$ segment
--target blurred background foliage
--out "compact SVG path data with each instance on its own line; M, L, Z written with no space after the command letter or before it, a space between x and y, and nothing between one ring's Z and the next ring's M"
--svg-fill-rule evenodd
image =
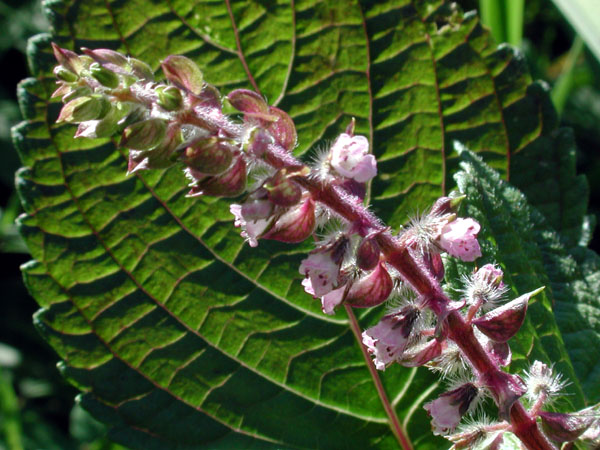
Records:
M16 97L16 84L28 75L26 56L27 38L39 32L49 31L39 0L3 0L0 5L0 148L2 159L0 167L0 286L2 297L0 316L0 449L120 449L103 438L104 428L74 402L77 391L64 382L55 367L56 355L38 335L33 326L31 316L38 307L22 285L19 265L30 259L14 225L14 220L21 211L14 187L14 173L20 165L10 140L10 128L21 119ZM498 42L508 42L521 48L526 56L533 78L547 81L552 90L552 97L563 125L574 128L578 149L578 172L586 174L590 185L590 214L600 216L600 88L600 51L598 26L589 31L597 11L585 11L593 3L588 0L569 0L568 4L562 0L463 0L458 2L464 10L478 9ZM590 245L595 251L600 251L600 238L596 236Z

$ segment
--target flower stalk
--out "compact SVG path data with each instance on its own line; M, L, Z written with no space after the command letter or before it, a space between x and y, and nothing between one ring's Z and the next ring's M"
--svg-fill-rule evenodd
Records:
M529 450L555 450L552 436L577 436L585 432L586 421L574 433L564 427L547 437L537 423L546 399L563 386L534 384L543 399L527 410L520 398L530 391L530 384L500 368L510 362L509 340L522 325L529 300L539 289L498 307L505 291L500 268L486 264L465 281L464 297L455 302L445 294L441 284L444 273L442 253L470 262L482 256L477 237L481 225L471 218L457 218L457 208L464 197L441 197L428 213L416 219L401 234L394 234L362 203L366 184L377 174L377 165L366 138L354 134L354 120L312 166L304 163L291 154L298 138L293 120L283 111L268 104L259 94L239 88L226 96L227 101L240 112L241 120L233 120L222 112L222 100L216 88L206 83L198 66L183 56L169 56L161 65L168 82L156 83L144 63L109 50L86 50L84 56L53 46L59 65L55 71L60 85L54 95L62 97L65 104L59 120L79 124L78 137L104 137L106 128L122 134L122 144L130 149L129 172L181 164L190 182L190 196L207 195L234 197L248 192L242 203L230 205L241 234L253 248L263 238L295 243L310 237L323 222L338 223L338 229L323 240L299 266L306 292L320 299L324 313L331 314L342 304L350 316L354 334L361 340L361 332L350 307L374 307L393 297L400 301L377 325L362 333L363 355L375 357L369 366L396 437L405 450L412 447L387 399L375 370L396 362L410 366L427 365L446 374L458 373L465 377L460 384L426 405L436 432L451 436L461 419L475 408L481 393L487 392L497 405L499 423L479 427L477 433L458 433L453 440L466 442L488 429L498 446L504 432L512 432ZM566 420L548 415L545 421L556 429ZM541 373L548 373L547 366L534 368Z

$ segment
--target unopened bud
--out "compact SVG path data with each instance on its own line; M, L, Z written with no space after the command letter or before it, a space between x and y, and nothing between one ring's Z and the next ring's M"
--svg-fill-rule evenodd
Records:
M63 103L68 103L76 99L81 97L88 96L92 94L92 90L87 86L79 86L73 89L65 85L66 91L64 95L61 99Z
M466 197L465 195L445 197L438 198L434 204L431 209L430 214L436 215L455 214L457 211L459 206Z
M60 65L59 65L54 68L53 72L56 77L61 80L67 82L72 82L77 81L79 77L74 73L64 67Z
M159 145L163 140L166 134L167 127L167 123L161 119L154 118L132 124L124 130L120 145L127 148L135 150L149 150Z
M69 50L60 47L56 44L52 43L53 52L56 59L61 66L70 71L78 75L84 67L84 65L79 55Z
M180 90L174 86L162 86L156 89L158 96L158 104L164 109L168 111L174 111L180 109L183 103L183 99Z
M226 170L231 164L233 157L232 153L228 146L217 137L212 137L204 139L200 139L190 144L185 150L181 158L183 163L195 170L204 174L213 175L219 174Z
M89 69L92 77L104 86L112 89L116 88L119 84L119 77L113 72L97 63L91 64Z
M123 68L127 68L129 64L128 59L125 55L110 49L97 49L91 50L86 48L82 48L82 50L85 54L89 56L97 62L101 64L111 64L115 66Z
M593 416L547 412L542 412L538 413L542 420L542 426L546 435L555 442L566 442L573 441L581 436L590 426L594 420Z
M361 243L358 248L356 257L357 259L357 264L359 268L366 271L371 270L379 263L379 260L381 251L379 246L374 238L365 238Z
M246 172L246 164L244 158L239 157L226 172L218 176L209 177L199 181L191 189L187 195L191 197L202 195L206 195L220 197L234 197L239 195L245 191L247 175Z
M269 132L280 145L287 150L290 151L297 145L297 133L294 122L288 114L279 108L273 107L269 107L269 115L274 116L275 120L268 124L267 128Z
M269 113L269 108L262 96L253 91L245 89L236 89L227 95L227 99L232 106L238 110L247 114L254 115L265 115Z
M394 283L385 266L385 262L380 262L374 270L354 283L347 295L346 299L346 303L354 307L374 307L384 302L390 296Z
M350 122L346 128L345 133L352 137L353 136L354 136L356 121L354 117L352 117Z
M203 75L196 63L184 56L180 55L171 55L164 60L161 65L166 78L174 84L187 90L194 94L198 95L202 92L203 86Z
M316 225L315 210L315 201L308 195L302 203L290 209L278 218L271 229L264 234L263 238L289 243L295 243L302 242L312 234Z
M497 342L505 342L515 335L522 325L526 314L528 303L530 298L544 289L541 288L526 294L525 294L506 304L492 310L480 317L473 320L473 324L484 334L491 339Z
M267 182L264 186L268 193L269 198L274 204L285 207L289 207L295 205L301 200L302 194L302 189L293 181L288 178L286 169L282 169Z
M86 96L82 97L78 97L64 105L56 122L66 122L77 123L92 120L100 119L106 115L110 109L110 102L102 96Z
M444 277L445 270L442 259L439 253L426 252L423 256L423 261L425 265L429 270L432 275L434 276L437 281L443 281Z
M129 58L128 60L131 73L140 79L150 81L154 81L154 74L150 66L144 62L140 60L133 58Z

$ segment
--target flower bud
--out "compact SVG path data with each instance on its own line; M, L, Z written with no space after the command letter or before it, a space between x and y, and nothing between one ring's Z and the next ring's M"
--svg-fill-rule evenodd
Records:
M104 86L113 89L119 85L120 81L118 76L113 72L97 63L92 63L89 68L91 76Z
M491 339L497 342L505 342L515 335L522 325L524 321L527 309L529 299L536 294L544 290L541 288L526 294L525 294L506 304L492 310L480 317L473 320L472 323L484 334Z
M128 58L129 65L131 73L138 78L142 80L150 81L154 81L154 74L150 66L144 62L140 60L133 58Z
M56 44L52 43L53 52L56 59L61 66L70 71L78 75L84 67L84 64L80 56L73 52L69 50L60 47Z
M368 238L363 239L358 248L356 256L357 260L357 264L359 268L366 271L371 270L378 264L380 257L380 248L375 239L367 237Z
M97 49L91 50L87 48L82 48L82 51L93 59L98 63L103 64L111 64L118 67L125 68L129 66L128 58L124 55L120 53L113 50L107 49Z
M297 145L297 134L294 122L288 114L280 109L275 107L269 107L269 114L276 118L267 127L268 131L281 146L287 150L290 151Z
M79 77L74 73L64 67L60 65L59 65L54 68L53 72L56 77L61 80L67 82L72 82L77 81Z
M581 436L590 426L594 420L595 417L583 415L558 413L554 412L540 412L537 414L541 417L543 430L550 439L559 443L573 441Z
M132 124L124 130L120 144L121 146L135 150L149 150L159 145L165 137L167 129L167 123L161 119L153 118Z
M87 86L78 86L74 88L68 87L70 86L65 85L66 90L63 97L61 99L63 103L68 103L78 98L91 95L93 91ZM59 94L57 91L56 93L58 96Z
M245 191L247 175L246 172L246 164L244 158L239 157L227 171L220 175L206 178L197 182L192 188L187 195L191 197L202 195L206 195L220 197L234 197L239 195Z
M161 86L156 89L158 96L158 105L164 109L168 111L174 111L180 109L183 103L183 98L179 89L174 86Z
M385 267L385 263L381 261L372 272L353 283L346 298L346 303L354 307L374 307L384 302L390 296L394 284L392 279Z
M346 126L345 134L347 134L351 137L354 136L356 121L354 117L352 117L347 127Z
M167 168L173 165L176 159L174 155L176 148L182 143L182 138L179 126L176 124L171 124L167 129L166 136L159 145L147 150L134 150L130 149L129 155L128 175L140 170L155 169L162 169Z
M181 158L184 164L204 174L215 175L223 172L230 166L233 159L233 155L227 144L217 137L211 137L204 139L198 139L185 148L184 152Z
M424 405L424 408L432 418L432 424L434 428L434 434L445 434L455 429L461 419L471 408L479 393L479 389L472 383L466 383L456 389L447 392L442 394L436 399Z
M70 101L64 105L56 122L66 122L77 123L89 120L99 119L105 116L110 109L110 102L102 96L83 96Z
M268 115L269 111L269 107L265 101L260 95L253 91L245 89L236 89L228 94L226 98L233 107L238 110L247 114L254 115Z
M285 207L289 207L298 203L302 197L302 189L293 181L288 178L288 172L286 169L282 169L275 174L264 186L268 193L268 197L274 204Z
M423 256L423 261L425 265L429 271L439 283L444 279L445 270L442 259L439 253L425 252Z
M457 211L459 206L466 197L464 194L459 196L447 197L442 197L438 198L432 207L429 214L441 216L448 214L455 214Z
M290 243L296 243L301 242L310 236L313 232L316 224L315 211L315 202L309 194L301 204L290 209L278 218L271 229L264 234L263 238Z
M196 63L184 56L180 55L170 55L161 64L164 73L167 79L177 86L185 89L193 94L198 95L202 92L203 86L203 75Z

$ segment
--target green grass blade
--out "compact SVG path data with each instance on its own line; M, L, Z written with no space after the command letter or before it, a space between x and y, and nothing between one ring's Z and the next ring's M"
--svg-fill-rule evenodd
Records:
M562 73L557 80L552 90L551 95L552 100L558 113L562 114L567 100L572 90L574 79L574 69L577 61L584 47L584 40L579 36L577 36L567 56Z
M599 4L597 0L553 0L554 3L577 32L598 60L600 60L600 34L598 30L600 30L600 16L598 13Z
M503 0L479 0L479 8L481 17L483 24L489 27L493 36L497 43L507 42L506 27L506 23L503 4Z
M504 3L505 11L505 16L506 34L507 42L511 44L511 45L520 46L522 42L523 30L523 21L525 4L524 0L508 0Z

